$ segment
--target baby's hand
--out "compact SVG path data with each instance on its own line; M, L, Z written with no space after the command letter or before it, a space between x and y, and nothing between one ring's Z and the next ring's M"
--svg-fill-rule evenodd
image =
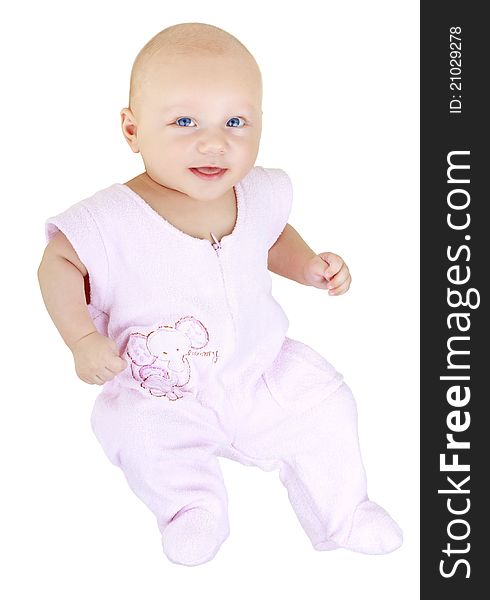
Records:
M94 331L72 344L70 348L74 357L76 373L81 380L89 384L94 384L101 385L110 380L126 368L127 364L126 360L119 356L117 347L114 341L96 331Z
M305 279L308 284L321 289L329 289L329 295L340 295L345 293L349 288L352 279L348 268L341 257L331 252L323 252L313 257L306 262L304 274Z

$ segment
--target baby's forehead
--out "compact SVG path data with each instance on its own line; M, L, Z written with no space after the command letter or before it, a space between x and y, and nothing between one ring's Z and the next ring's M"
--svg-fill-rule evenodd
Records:
M253 74L260 76L260 72L254 59L243 52L211 53L202 54L194 53L177 53L169 49L161 51L148 62L145 69L147 79L171 77L175 79L176 74L182 74L188 80L197 78L212 81L218 78L220 74L230 76L234 70L239 71L238 76Z
M145 85L148 98L165 98L167 105L195 104L196 102L209 100L218 101L222 98L231 102L247 102L251 104L255 102L255 97L261 90L261 80L260 73L255 65L248 63L239 57L228 56L192 57L187 56L176 60L170 60L164 56L161 60L155 61L145 78Z
M176 118L176 116L188 115L199 116L204 114L209 115L215 115L218 119L227 114L238 114L252 119L257 118L257 114L261 113L261 98L259 94L252 95L238 94L231 87L228 93L218 92L214 93L204 89L200 94L186 94L183 90L181 94L173 92L169 95L155 93L143 100L142 105L143 110L147 110L167 118Z

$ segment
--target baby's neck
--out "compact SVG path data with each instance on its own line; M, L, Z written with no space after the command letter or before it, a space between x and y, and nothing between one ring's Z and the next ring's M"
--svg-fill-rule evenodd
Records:
M124 184L150 205L154 210L175 227L192 236L212 241L211 232L216 236L218 240L232 232L235 225L237 214L235 195L233 188L216 200L203 202L192 198L181 192L164 187L154 181L145 172Z

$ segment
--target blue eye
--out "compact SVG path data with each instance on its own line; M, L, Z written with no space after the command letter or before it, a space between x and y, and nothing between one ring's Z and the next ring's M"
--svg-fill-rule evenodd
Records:
M231 117L227 123L227 125L231 123L233 123L229 126L234 127L243 127L245 124L245 120L240 117L233 117L232 119ZM242 121L242 125L240 125L240 121Z
M185 127L189 127L192 121L192 119L188 117L181 117L183 118L179 118L174 122L176 123L180 126Z
M196 125L192 118L188 117L183 117L176 119L175 123L180 127L195 127ZM245 120L240 117L233 117L228 120L227 125L234 128L242 128L245 124Z

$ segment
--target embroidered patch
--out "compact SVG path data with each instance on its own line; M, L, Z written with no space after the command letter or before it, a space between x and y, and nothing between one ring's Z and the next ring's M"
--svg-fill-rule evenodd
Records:
M130 334L126 352L131 361L131 370L133 378L140 383L141 387L154 396L165 397L169 400L174 401L184 396L179 389L186 385L190 381L191 375L190 365L187 357L194 351L205 347L209 341L209 334L202 322L191 316L187 316L178 320L173 326L165 325L161 326L147 334L136 332ZM202 353L208 355L217 355L217 351Z

